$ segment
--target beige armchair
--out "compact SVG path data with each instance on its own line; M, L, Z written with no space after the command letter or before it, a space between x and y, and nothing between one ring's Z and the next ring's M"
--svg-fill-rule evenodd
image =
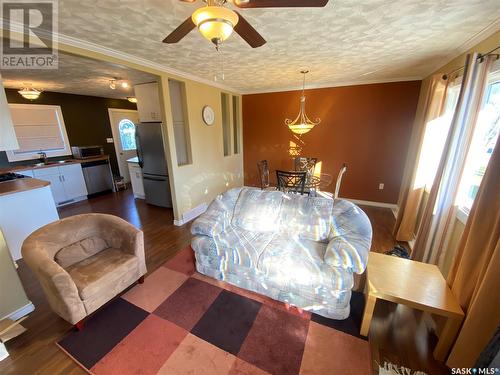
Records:
M56 313L79 329L83 328L83 319L89 315L135 282L142 282L146 271L143 236L143 232L121 218L112 215L92 213L72 216L47 225L32 233L23 243L22 252L24 260L37 277L41 284L51 307Z

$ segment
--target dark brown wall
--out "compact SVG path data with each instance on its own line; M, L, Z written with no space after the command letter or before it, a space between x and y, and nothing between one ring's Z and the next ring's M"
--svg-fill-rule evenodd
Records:
M111 163L114 173L119 174L114 145L106 143L106 138L113 138L108 112L108 108L132 109L137 109L136 105L125 100L88 96L58 93L54 92L43 92L37 100L31 101L24 99L15 89L6 89L7 99L9 103L57 105L61 106L61 108L70 144L76 146L102 145L106 154L110 155ZM32 164L32 161L9 163L5 152L0 152L0 167L22 164Z
M272 180L276 169L293 170L293 157L289 155L290 141L302 147L301 156L318 157L322 164L322 172L336 176L342 164L347 163L348 171L344 177L340 193L344 197L355 199L389 203L397 203L403 171L420 89L421 81L412 81L306 90L307 103L306 107L308 115L312 118L320 117L322 122L300 140L284 125L285 118L295 118L298 112L300 92L296 91L247 95L243 95L243 129L245 185L258 185L256 161L263 159L269 160ZM384 190L377 189L380 182L385 184ZM333 191L334 183L324 190Z

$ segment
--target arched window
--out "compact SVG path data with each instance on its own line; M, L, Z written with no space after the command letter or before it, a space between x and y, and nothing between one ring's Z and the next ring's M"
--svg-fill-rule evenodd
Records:
M118 127L119 131L122 150L126 151L131 150L136 150L135 131L135 126L133 122L127 119L120 120Z

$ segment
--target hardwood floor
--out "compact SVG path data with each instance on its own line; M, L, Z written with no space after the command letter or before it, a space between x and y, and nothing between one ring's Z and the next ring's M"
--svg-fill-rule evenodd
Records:
M19 275L30 300L37 308L23 324L29 330L6 344L11 356L0 363L0 374L87 374L57 347L54 343L73 327L53 313L48 306L39 283L21 259L19 263ZM63 217L90 212L110 213L121 217L144 230L146 259L148 271L152 272L178 251L190 243L189 224L179 227L173 225L173 211L148 205L143 201L134 199L130 190L101 196L60 209L59 214ZM431 374L449 373L443 364L432 360L433 336L428 333L422 321L422 316L412 310L389 303L377 303L370 333L374 373L378 367L385 360L417 370L423 370ZM372 223L374 233L372 251L383 252L392 248L395 244L392 234L394 216L389 209L369 207L363 207Z

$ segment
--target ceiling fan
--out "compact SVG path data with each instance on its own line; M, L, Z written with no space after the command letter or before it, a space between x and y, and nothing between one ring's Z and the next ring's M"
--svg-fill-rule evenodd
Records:
M228 2L241 9L256 8L291 7L325 7L329 0L202 0L207 5L198 9L162 41L170 44L178 42L196 27L204 37L213 43L217 49L221 43L229 37L233 30L241 36L253 49L264 45L266 41L248 22L241 14L225 6ZM197 0L179 0L183 2L193 3Z

